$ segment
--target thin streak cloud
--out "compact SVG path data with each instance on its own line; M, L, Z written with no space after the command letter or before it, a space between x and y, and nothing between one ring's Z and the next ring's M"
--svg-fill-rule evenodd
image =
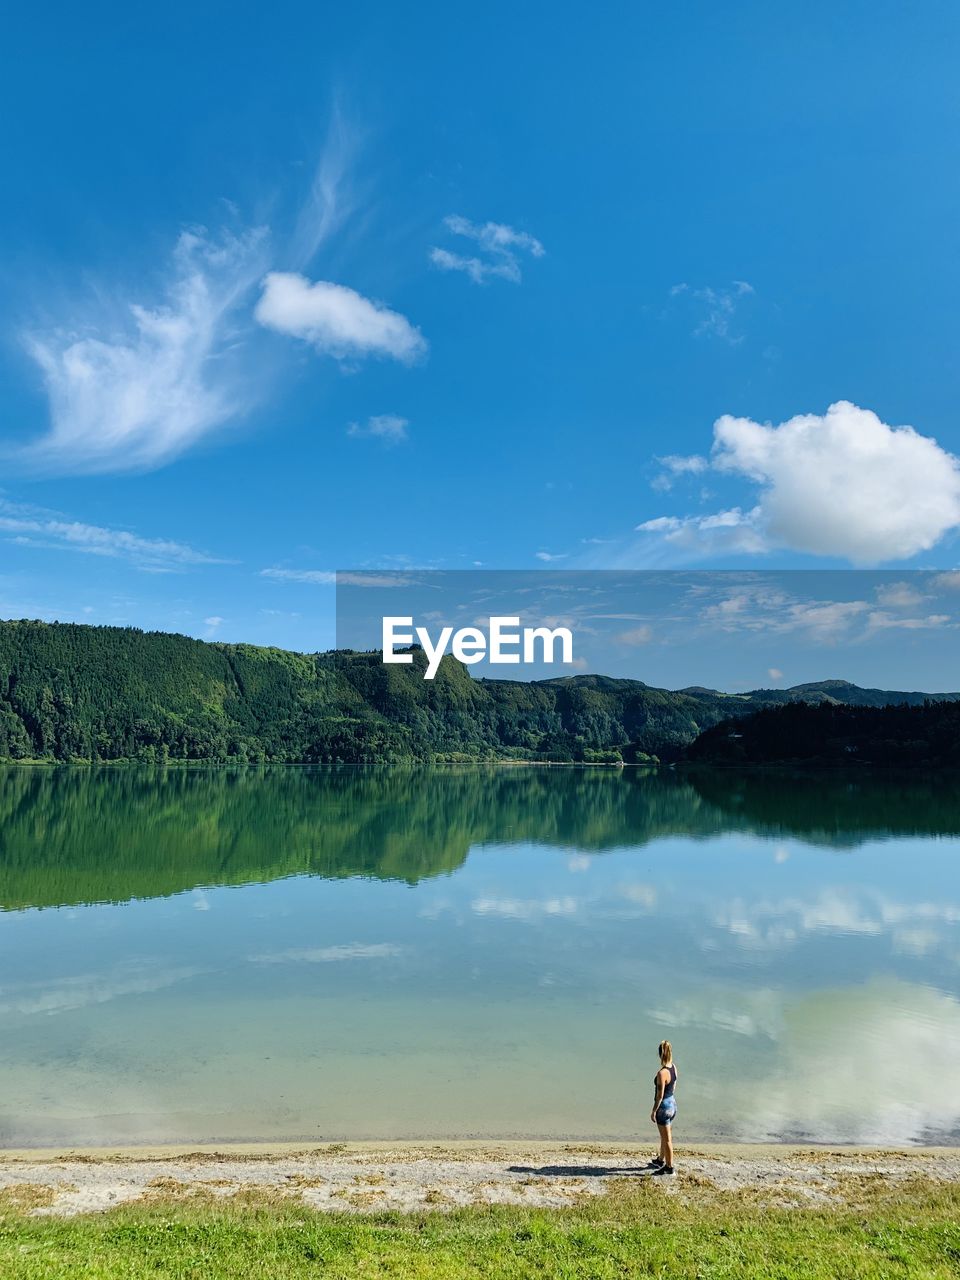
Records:
M429 254L430 261L441 270L463 272L476 284L484 284L491 278L500 278L519 284L522 278L520 255L525 253L536 259L545 256L544 246L537 238L507 225L490 222L480 225L458 215L452 215L444 218L444 227L453 235L470 240L478 246L479 254L469 256L440 247L432 247Z
M57 513L0 499L0 534L14 539L18 544L53 550L64 550L126 560L142 568L164 568L232 563L226 560L195 549L184 543L162 538L145 538L126 530L104 527L68 519Z

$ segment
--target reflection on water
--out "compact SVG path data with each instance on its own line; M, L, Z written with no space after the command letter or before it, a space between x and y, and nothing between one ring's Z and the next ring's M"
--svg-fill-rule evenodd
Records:
M677 1137L887 1142L954 1140L960 1135L960 887L957 871L960 805L944 780L892 776L459 767L446 769L90 770L0 770L0 1060L4 1078L0 1140L7 1144L216 1139L463 1136L646 1137L656 1042L673 1039L682 1073ZM917 1097L904 1091L905 1064L936 1064Z

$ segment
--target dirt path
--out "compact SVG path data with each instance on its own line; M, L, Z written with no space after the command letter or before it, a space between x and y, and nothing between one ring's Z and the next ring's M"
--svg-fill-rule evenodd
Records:
M463 1143L447 1145L340 1144L312 1149L239 1146L215 1150L178 1148L85 1152L0 1152L0 1196L37 1214L67 1215L108 1209L123 1202L160 1196L205 1194L227 1197L244 1191L295 1197L319 1209L365 1211L443 1208L474 1203L500 1203L560 1206L604 1191L612 1178L649 1178L650 1145L607 1147L569 1144ZM665 1193L683 1195L707 1188L731 1192L750 1188L769 1193L771 1203L799 1205L843 1204L872 1178L901 1183L917 1177L960 1182L960 1148L892 1149L706 1146L677 1152L678 1179L656 1179Z

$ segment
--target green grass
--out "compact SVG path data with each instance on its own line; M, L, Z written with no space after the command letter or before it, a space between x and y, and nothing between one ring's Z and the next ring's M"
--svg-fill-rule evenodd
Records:
M26 1204L0 1203L0 1275L6 1280L174 1277L178 1280L208 1280L260 1276L273 1280L295 1277L396 1277L411 1280L429 1277L593 1278L645 1276L782 1280L886 1280L890 1277L960 1277L960 1188L919 1182L902 1192L867 1185L846 1206L809 1209L764 1206L757 1194L723 1194L679 1186L677 1196L644 1185L614 1188L609 1195L567 1209L543 1210L492 1207L406 1215L333 1215L313 1212L291 1197L269 1199L248 1194L224 1202L202 1195L125 1205L105 1214L66 1219L25 1216Z

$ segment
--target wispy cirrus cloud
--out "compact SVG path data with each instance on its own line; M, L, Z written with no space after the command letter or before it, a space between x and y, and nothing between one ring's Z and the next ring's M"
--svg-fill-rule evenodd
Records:
M389 446L405 442L409 438L408 433L409 421L397 415L387 414L371 416L365 424L358 422L349 423L347 434L354 438L374 438Z
M884 606L903 609L916 607L929 598L928 594L918 588L916 584L905 581L880 584L875 593L879 603Z
M347 121L339 105L334 104L326 140L314 169L309 189L299 209L289 251L290 264L306 267L330 237L334 235L356 208L357 195L351 177L359 142L357 134Z
M391 943L377 943L371 944L351 943L324 947L292 948L277 952L260 953L250 957L252 962L269 964L288 963L335 963L361 959L386 959L398 957L403 953L403 948Z
M650 484L656 490L666 492L670 490L678 477L694 475L700 475L709 470L709 460L699 455L685 456L667 455L656 459L662 469Z
M58 513L0 498L0 536L5 536L22 545L46 549L70 551L126 560L141 568L169 570L194 565L210 565L232 563L226 560L195 549L184 543L158 538L146 538L126 530L93 525L68 519Z
M645 624L619 632L614 638L617 643L632 647L645 645L653 641L653 630L649 625Z
M828 645L851 637L855 631L862 635L869 626L869 617L875 606L869 599L855 598L842 600L806 598L793 594L781 584L759 578L755 581L742 581L722 590L713 598L705 598L697 609L697 622L711 632L746 632L782 635L801 633L817 644Z
M763 554L771 549L760 525L758 508L745 512L737 507L705 515L655 517L636 526L635 532L657 535L664 546L689 555L716 554Z
M276 567L260 570L260 576L282 581L290 581L316 585L334 585L336 581L336 575L335 571L313 570L302 570Z
M148 470L167 464L206 437L229 426L264 399L276 357L267 351L263 326L306 341L340 360L379 353L409 363L427 349L424 338L405 318L348 287L331 281L310 282L302 274L323 244L341 228L357 202L350 171L356 146L356 137L337 112L292 228L275 236L267 226L214 230L193 226L180 233L166 263L148 264L136 281L97 279L86 300L47 305L55 320L25 327L21 335L25 349L42 375L49 420L41 434L7 451L8 461L22 469L47 474L93 474Z
M912 631L938 629L951 625L952 620L949 614L931 614L910 617L898 616L882 610L874 610L869 616L869 623L870 627L877 630L890 629L900 629Z
M287 581L315 585L340 585L364 588L392 588L410 585L415 580L408 576L395 573L381 574L365 571L359 572L297 569L291 568L274 567L261 570L260 576L280 581Z
M711 336L735 346L743 342L743 335L736 332L734 326L737 312L743 299L756 293L753 286L743 280L735 280L727 287L693 287L686 283L675 284L670 291L671 298L688 298L697 318L693 332L695 336Z
M458 215L450 215L444 219L444 226L453 235L468 239L478 246L481 255L465 255L439 247L432 247L429 254L430 261L442 270L463 272L476 284L484 284L491 278L501 278L517 284L522 278L520 255L527 254L536 259L545 256L545 248L538 239L527 233L516 230L508 225L491 222L477 225Z
M817 645L831 645L841 641L866 641L880 632L893 629L928 631L957 625L954 618L944 612L919 614L914 609L913 593L925 598L919 591L908 591L909 584L880 584L860 597L839 600L798 597L782 586L758 580L736 584L699 608L698 621L712 632L747 632L777 635L801 634ZM870 595L880 599L899 599L900 607L879 608ZM775 668L771 668L771 679L780 679L783 673ZM900 588L899 593L890 591L891 586ZM859 585L867 585L861 578Z
M150 304L117 297L106 303L100 298L66 318L61 328L26 334L25 347L42 373L50 411L49 430L19 450L15 460L35 470L89 473L146 469L163 464L240 413L249 387L240 362L238 312L266 268L268 236L264 227L215 237L198 228L180 234L166 270L160 299Z

